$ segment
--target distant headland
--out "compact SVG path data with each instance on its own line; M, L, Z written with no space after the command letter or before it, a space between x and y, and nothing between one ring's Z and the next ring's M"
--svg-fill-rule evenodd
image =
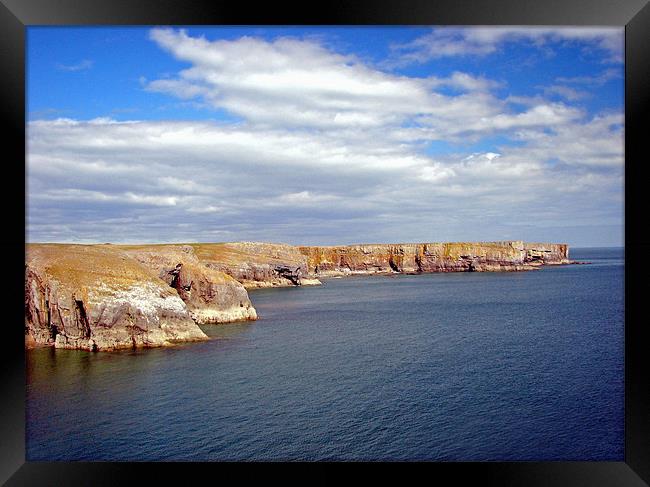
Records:
M25 347L46 346L94 351L107 351L128 348L167 346L180 342L209 339L198 325L258 319L247 290L262 287L320 285L320 278L356 275L405 273L527 271L546 265L571 264L568 245L517 241L491 242L368 244L337 246L294 246L283 244L250 242L128 245L108 244L27 244L25 271Z

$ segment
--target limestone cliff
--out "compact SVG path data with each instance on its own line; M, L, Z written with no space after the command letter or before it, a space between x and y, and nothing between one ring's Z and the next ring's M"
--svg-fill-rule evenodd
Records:
M56 347L91 350L113 350L123 348L165 346L178 342L208 339L197 324L218 323L257 319L257 314L248 297L246 289L232 277L202 265L190 246L158 245L142 246L33 244L27 245L25 277L25 333L27 346L52 345Z
M300 252L299 248L292 245L254 242L237 242L231 243L190 244L199 259L206 267L226 273L241 283L247 288L304 285L319 285L319 281L308 276L307 257Z
M544 265L569 263L568 256L568 246L564 244L525 243L521 241L505 241L503 242L469 243L377 244L322 247L300 247L300 252L307 257L307 268L309 273L317 276L335 276L353 274L384 273L398 272L402 273L488 271L515 271L532 269Z
M298 247L282 244L244 242L236 243L157 245L93 245L29 244L27 248L25 274L25 334L27 346L42 345L90 350L112 350L121 348L165 346L176 342L208 339L197 324L217 323L257 319L257 313L248 296L247 288L320 284L317 278L355 274L395 273L510 271L530 270L540 266L570 263L566 244L506 242L471 243L374 244L324 247Z
M125 252L142 264L156 272L158 276L177 292L188 308L193 319L199 324L220 323L244 320L257 320L257 314L249 299L246 289L234 278L222 272L208 267L198 259L191 245L157 245L155 246L122 246Z
M186 306L176 292L150 271L123 253L103 246L46 245L28 245L26 258L25 299L25 326L26 346L53 345L57 348L66 348L92 350L111 350L126 348L164 346L180 341L204 340L208 338L192 319Z

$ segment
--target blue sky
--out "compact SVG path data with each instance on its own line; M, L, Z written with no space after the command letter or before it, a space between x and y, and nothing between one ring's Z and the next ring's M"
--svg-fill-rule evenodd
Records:
M623 245L623 30L619 28L493 27L442 28L424 27L317 27L301 28L235 27L160 27L94 28L29 27L27 37L27 237L29 241L88 242L271 241L298 244L499 240L560 241L576 246Z

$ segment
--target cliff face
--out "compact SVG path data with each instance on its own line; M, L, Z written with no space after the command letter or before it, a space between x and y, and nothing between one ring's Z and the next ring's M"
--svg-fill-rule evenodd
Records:
M207 267L227 274L243 284L248 289L252 288L303 285L317 285L321 282L308 277L307 257L301 253L298 247L282 244L277 244L253 242L238 242L236 243L202 244L190 244L200 261Z
M514 271L534 269L542 265L568 264L568 245L508 241L484 243L440 243L360 245L325 247L295 247L290 245L245 242L240 243L166 245L88 245L32 244L27 246L25 274L25 334L27 346L43 345L88 350L112 350L122 348L164 346L177 342L208 339L197 324L216 323L257 319L257 314L249 299L246 288L319 284L318 277L354 274L491 271Z
M53 345L57 348L96 350L111 350L124 348L164 346L180 341L204 340L208 338L191 318L185 305L177 293L154 274L123 254L100 246L54 245L29 245L27 251L25 289L25 324L26 346Z
M208 338L196 324L258 319L244 286L229 276L203 266L195 255L191 246L138 246L33 244L27 246L25 285L25 333L27 346L52 345L56 347L91 350L112 350L124 348L166 346L181 341L203 340Z
M568 246L564 244L549 244L525 243L521 241L508 241L504 242L474 243L439 243L358 245L327 247L300 247L300 252L307 257L308 272L316 276L334 276L355 274L402 272L402 273L488 271L509 271L528 270L543 265L568 263Z
M247 291L237 280L222 272L210 268L198 259L192 246L161 245L144 247L122 246L125 252L139 262L157 273L158 277L175 290L186 305L192 318L199 324L223 323L244 320L257 320L257 314L249 299Z
M572 262L569 259L569 246L565 244L533 243L527 243L523 242L523 247L526 253L526 258L530 263L540 262L544 265L549 265L568 264Z

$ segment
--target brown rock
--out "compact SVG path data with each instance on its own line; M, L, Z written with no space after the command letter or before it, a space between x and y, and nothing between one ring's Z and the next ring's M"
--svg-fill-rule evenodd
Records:
M246 242L236 243L169 245L91 245L28 244L25 273L25 347L52 345L57 347L96 350L170 345L175 342L208 339L197 324L257 319L257 314L249 299L246 288L321 284L317 277L356 274L444 272L483 272L532 270L544 265L569 264L567 244L527 243L520 241L478 243L375 244L321 247L295 247L290 245Z
M168 286L153 273L114 246L92 245L29 244L27 248L25 290L25 323L26 345L53 345L58 348L67 348L91 350L113 350L123 348L165 346L181 341L203 340L208 338L192 319L187 308L176 292Z
M300 251L298 247L283 244L248 242L238 242L234 243L204 244L191 244L199 260L208 267L228 274L244 285L247 289L263 287L288 286L302 285L303 278L308 276L307 259ZM313 285L321 284L316 279L310 279L306 284Z
M502 242L468 243L377 244L324 247L299 247L301 253L307 257L308 273L318 276L334 276L352 274L385 273L396 273L491 271L510 271L529 270L543 264L568 264L568 246L564 244L530 244L519 241L506 241Z
M123 246L125 252L144 265L155 271L160 278L176 291L188 308L193 319L199 324L221 323L244 320L257 320L257 314L249 299L247 291L237 280L222 272L207 267L197 257L192 246L157 246L139 247Z

